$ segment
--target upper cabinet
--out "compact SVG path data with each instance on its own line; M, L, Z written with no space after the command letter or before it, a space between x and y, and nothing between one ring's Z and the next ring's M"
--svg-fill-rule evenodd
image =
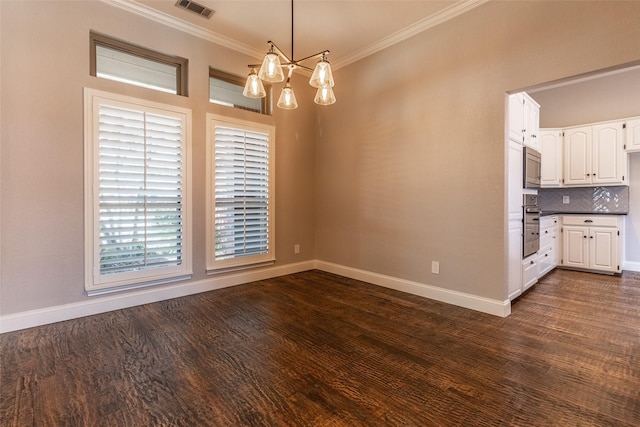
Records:
M640 151L640 117L627 120L625 126L625 143L627 152L636 152Z
M540 105L536 102L527 94L523 92L523 113L524 129L523 127L524 145L525 145L540 151L539 130Z
M509 139L518 142L522 144L524 138L523 135L524 124L523 107L523 93L517 93L509 96L509 115L508 119L509 135Z
M540 129L539 134L541 157L541 187L584 186L629 185L628 170L628 152L640 151L640 116L627 119L596 123L562 129Z
M539 133L540 148L541 156L541 187L558 187L562 185L563 173L562 161L563 141L561 129L542 129Z
M523 92L510 95L509 100L509 138L539 151L540 145L538 136L539 130L539 123L540 105L527 94Z
M564 186L609 185L628 185L627 160L624 148L623 127L623 121L619 122L610 122L596 125L570 128L564 131L564 144L565 148L564 155Z

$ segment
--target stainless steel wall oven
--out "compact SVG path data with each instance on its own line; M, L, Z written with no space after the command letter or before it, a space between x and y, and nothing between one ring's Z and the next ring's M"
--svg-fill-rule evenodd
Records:
M524 224L523 249L523 259L535 253L539 250L539 231L541 211L538 204L538 194L525 194L523 197L523 209L524 213L523 220Z

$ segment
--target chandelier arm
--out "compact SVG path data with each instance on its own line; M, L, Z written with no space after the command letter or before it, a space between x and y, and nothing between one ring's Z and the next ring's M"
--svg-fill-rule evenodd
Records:
M308 71L314 72L313 71L314 69L300 64L296 64L298 68L302 68Z
M274 42L270 41L267 42L273 47L277 54L281 56L286 59L288 63L294 63L293 59L288 57Z
M298 60L295 62L301 62L310 59L316 58L320 58L327 54L329 54L330 51L329 50L325 50L325 51L320 52L306 57Z

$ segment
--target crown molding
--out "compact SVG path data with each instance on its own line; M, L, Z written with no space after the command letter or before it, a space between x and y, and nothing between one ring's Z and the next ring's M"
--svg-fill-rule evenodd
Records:
M215 32L203 28L183 20L151 8L142 4L129 0L100 0L105 3L146 18L178 30L239 52L255 58L261 59L264 55L264 49L260 50Z
M366 47L336 61L332 61L332 66L336 69L341 68L403 41L466 12L483 4L490 0L463 0L448 7L433 15L427 17Z
M451 19L485 3L490 0L462 0L435 14L425 18L399 31L349 55L332 62L332 68L336 70L374 54ZM264 51L250 46L209 30L203 28L131 0L101 0L103 2L162 24L239 52L258 59L263 57Z

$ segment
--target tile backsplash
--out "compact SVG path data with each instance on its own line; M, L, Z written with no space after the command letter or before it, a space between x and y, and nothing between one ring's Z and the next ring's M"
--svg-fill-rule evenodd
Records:
M562 188L543 188L538 190L539 198L539 205L543 211L564 213L594 213L627 214L629 211L629 186L602 186L600 187ZM569 203L563 203L563 199L568 197Z

